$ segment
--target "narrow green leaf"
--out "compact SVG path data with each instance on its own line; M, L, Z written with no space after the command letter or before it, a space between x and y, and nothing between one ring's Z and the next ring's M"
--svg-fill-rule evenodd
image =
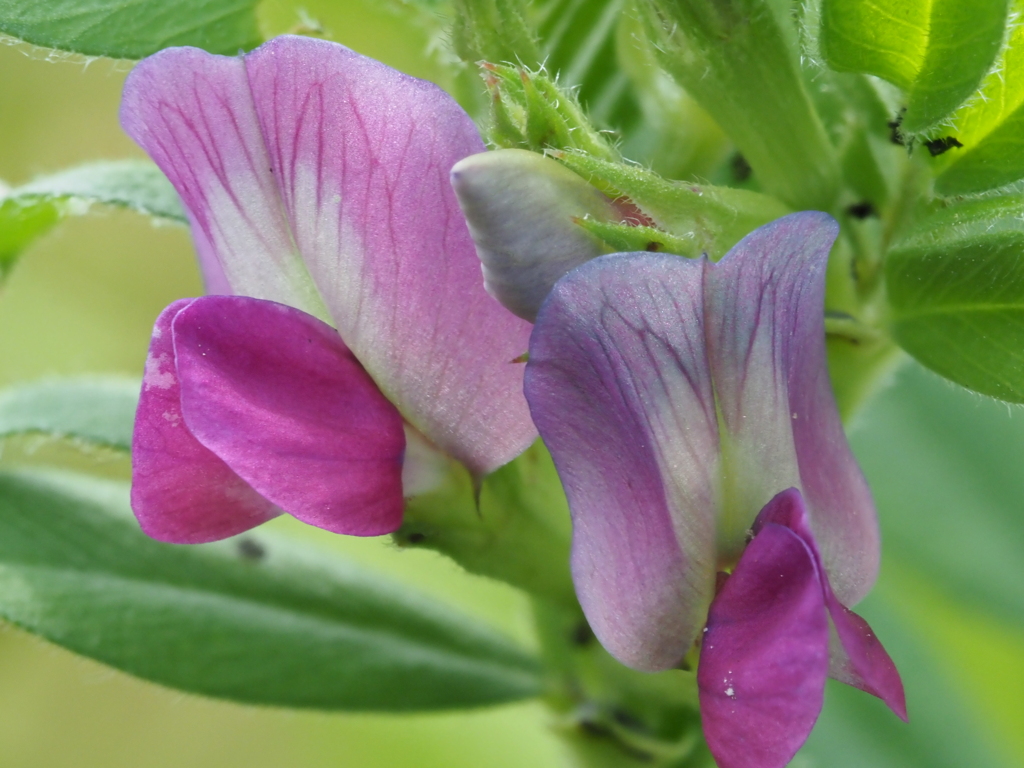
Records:
M968 388L1010 402L1024 402L1024 210L1024 195L979 200L950 208L926 218L893 247L886 258L886 283L891 309L892 333L900 345L927 367Z
M976 95L953 116L951 132L963 146L946 152L930 160L937 174L936 191L944 195L970 194L1000 187L1024 178L1024 25L1018 24L1013 27L1008 41L991 73L985 78ZM1019 18L1024 12L1024 0L1016 0L1013 13Z
M9 271L22 251L36 239L51 230L64 216L85 214L96 203L126 208L161 219L181 223L188 223L181 203L169 181L152 162L139 160L120 160L89 163L40 178L0 195L0 280Z
M1009 0L908 0L898 3L883 3L878 0L823 0L821 38L823 52L832 69L877 75L901 87L906 93L907 102L902 129L911 134L926 130L947 117L973 93L990 69L1002 44L1007 24Z
M0 438L21 434L41 434L70 439L93 445L124 451L130 450L134 417L140 390L140 381L131 379L90 377L51 380L16 386L0 392Z
M262 532L213 545L180 546L157 543L142 534L130 512L126 485L75 475L0 473L0 616L69 649L147 679L187 691L251 703L328 709L405 711L486 705L538 695L541 685L537 662L501 636L433 601L368 573Z
M216 53L234 55L241 49L252 49L262 41L255 10L259 0L71 0L0 0L0 31L33 44L86 55L131 59L142 58L166 47L191 45Z

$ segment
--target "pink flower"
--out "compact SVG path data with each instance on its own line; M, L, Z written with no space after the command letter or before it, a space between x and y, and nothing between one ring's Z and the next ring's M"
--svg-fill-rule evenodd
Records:
M328 530L363 535L387 533L402 522L404 426L481 476L513 458L536 437L522 393L522 367L509 363L526 349L530 325L505 312L483 289L478 259L447 178L452 164L485 148L470 118L441 90L330 42L282 36L239 58L216 56L191 48L166 49L140 63L127 80L121 114L123 126L170 178L186 206L209 296L173 303L156 321L133 441L133 508L147 534L173 542L203 542L237 534L283 511Z
M864 597L876 578L879 556L877 524L869 490L848 447L832 396L825 360L823 309L825 265L838 226L825 214L807 212L787 216L752 232L717 263L652 253L611 254L586 262L561 279L540 308L531 341L525 386L533 417L556 463L573 515L572 574L582 606L599 640L622 662L645 671L673 668L702 639L698 673L703 727L710 747L721 768L782 768L806 739L820 711L828 674L883 698L902 717L906 717L903 690L897 670L865 622L846 608ZM732 570L722 585L718 573Z

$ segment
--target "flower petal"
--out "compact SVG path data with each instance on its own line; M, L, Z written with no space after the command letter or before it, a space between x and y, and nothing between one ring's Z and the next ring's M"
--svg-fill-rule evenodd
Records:
M786 216L754 231L707 271L705 289L708 323L708 348L724 431L722 439L726 476L738 478L725 489L724 548L739 553L751 520L776 493L791 486L801 488L807 502L810 522L827 571L841 602L853 605L867 593L877 576L880 550L876 516L869 489L850 450L833 399L826 366L823 324L825 268L838 225L824 213L806 212Z
M242 59L215 55L193 48L169 48L138 63L126 80L120 115L123 129L149 154L174 185L188 213L207 288L210 293L236 293L283 302L326 319L326 312L292 239L266 149Z
M283 37L265 44L245 58L255 105L295 240L343 338L388 397L422 434L477 473L491 471L523 451L536 437L522 393L522 368L510 362L526 350L530 326L503 309L482 287L478 258L449 181L449 171L458 160L485 149L471 118L439 87L403 74L338 45L307 38Z
M339 533L370 536L391 532L400 526L403 506L401 478L404 438L401 416L377 388L332 327L292 307L247 297L210 296L195 300L174 318L173 333L184 419L192 434L262 495L302 521Z
M183 299L173 303L162 312L155 323L133 433L131 505L144 532L153 538L172 543L200 543L218 540L243 532L276 516L279 512L189 432L181 413L180 387L174 353L171 328L174 317L195 300Z
M778 494L760 513L753 527L755 534L766 524L771 523L785 526L798 535L810 549L823 576L822 585L826 603L835 633L831 646L830 676L880 698L903 720L907 720L905 695L901 679L894 663L866 621L840 603L830 585L830 581L823 568L820 555L808 523L805 504L799 491L792 488Z
M604 221L618 220L619 216L611 201L585 180L557 162L537 153L516 149L505 149L473 155L460 161L451 170L451 180L475 243L477 253L482 263L485 288L510 311L531 322L556 282L573 268L610 250L597 238L578 225L574 220L589 217Z
M710 607L697 674L703 730L709 747L720 768L783 768L808 737L821 710L828 667L828 624L819 572L810 549L787 527L768 522L751 542Z
M555 461L573 516L572 574L583 609L601 643L625 664L647 671L675 666L693 643L713 593L715 576L715 497L718 452L715 407L704 349L701 263L661 254L615 254L592 260L562 278L542 307L532 336L525 389L533 417Z

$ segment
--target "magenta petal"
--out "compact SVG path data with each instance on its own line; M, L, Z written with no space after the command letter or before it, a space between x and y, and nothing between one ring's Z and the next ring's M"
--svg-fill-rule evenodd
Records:
M772 523L787 527L799 536L810 549L823 576L822 585L826 603L836 634L832 644L830 676L881 698L902 720L907 721L906 701L902 682L894 663L866 621L840 603L831 588L829 577L824 571L813 535L807 523L806 509L800 493L792 488L778 494L762 511L755 522L753 530L756 534L764 525Z
M450 168L461 159L485 149L471 118L438 86L408 76L339 45L307 38L281 37L266 44L244 58L255 104L297 245L341 335L384 392L414 426L440 448L479 473L488 472L515 457L537 437L522 395L522 366L511 363L527 349L530 325L511 315L486 293L476 252L449 181Z
M659 670L675 665L691 646L701 626L715 586L715 492L718 450L714 398L703 348L702 263L659 254L620 254L601 257L579 267L560 280L542 307L532 336L525 391L536 423L554 459L573 515L572 571L582 608L601 643L622 662L641 670Z
M187 208L209 288L220 291L226 281L234 293L280 301L332 322L362 364L406 419L438 447L478 473L486 473L515 457L537 437L522 395L522 366L510 363L527 349L530 325L506 312L483 288L479 261L447 176L457 160L485 149L471 120L441 88L405 75L333 43L301 37L277 38L242 58L215 56L188 47L162 51L137 65L127 81L121 115L125 130L148 152L173 182Z
M793 485L801 489L807 502L809 521L837 594L844 603L853 605L869 591L877 575L880 549L875 511L870 491L850 450L834 402L826 365L823 323L825 272L829 251L838 231L836 223L824 213L805 212L783 217L750 233L717 264L709 266L706 285L709 355L723 424L728 471L739 479L736 520L725 520L726 548L738 551L751 518L778 492Z
M273 518L279 512L206 447L199 443L187 428L181 413L181 395L174 354L171 327L174 317L195 300L185 299L172 303L159 316L154 327L133 434L131 504L144 532L155 539L175 543L200 543L222 539L242 532Z
M720 768L783 768L807 738L821 710L828 667L829 628L818 568L810 550L794 532L778 524L766 524L746 549L733 572L711 605L698 668L698 681L703 730L710 749Z
M376 535L391 532L400 526L403 506L401 476L404 435L400 413L385 399L332 327L292 307L247 297L211 296L195 300L174 318L173 331L184 419L192 434L265 497L302 521L334 532L357 535Z

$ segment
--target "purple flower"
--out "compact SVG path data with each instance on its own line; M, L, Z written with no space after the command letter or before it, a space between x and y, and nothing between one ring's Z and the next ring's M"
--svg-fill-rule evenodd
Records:
M474 248L447 178L453 163L485 148L470 118L443 91L333 43L283 36L242 57L221 57L190 48L168 49L141 62L127 80L121 114L123 126L170 178L187 209L208 292L215 295L173 303L156 321L133 443L133 507L147 534L174 542L210 541L241 532L284 510L311 524L339 532L367 535L393 531L402 521L404 432L418 435L480 476L511 460L537 436L522 395L522 366L509 364L526 349L530 325L508 314L484 291Z
M864 597L876 578L879 556L877 524L869 491L849 449L835 408L825 363L823 313L825 265L838 228L828 215L810 212L791 215L754 231L717 263L652 253L612 254L587 262L560 280L540 310L531 340L525 387L533 418L557 465L573 514L572 572L582 606L599 639L621 662L651 672L676 666L696 642L702 642L698 679L705 736L721 768L771 768L785 765L807 737L821 708L828 674L879 696L903 718L905 705L899 674L865 622L846 608ZM717 573L732 569L723 584Z

